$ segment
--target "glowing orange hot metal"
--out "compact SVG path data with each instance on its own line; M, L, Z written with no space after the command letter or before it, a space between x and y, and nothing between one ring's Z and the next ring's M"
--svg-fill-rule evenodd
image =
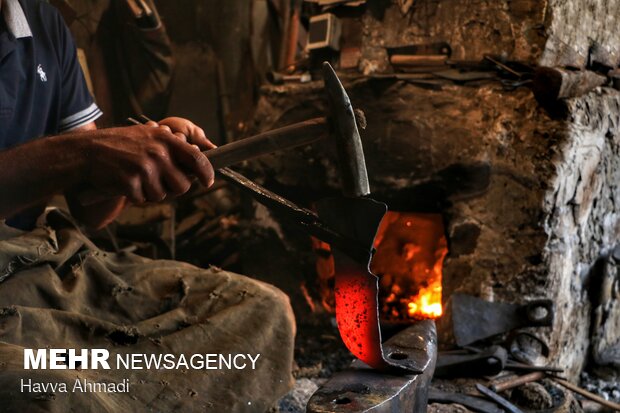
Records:
M383 220L374 243L377 250L371 265L372 271L380 277L381 291L380 309L382 318L395 319L435 319L443 315L442 300L442 271L444 259L448 251L444 231L442 219L439 215L431 214L388 212ZM335 276L334 260L330 253L330 246L313 238L314 247L317 252L317 271L321 287L323 308L333 312L335 304L328 281Z

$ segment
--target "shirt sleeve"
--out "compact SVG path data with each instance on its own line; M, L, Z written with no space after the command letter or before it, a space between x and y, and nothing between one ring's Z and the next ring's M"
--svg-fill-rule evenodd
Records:
M61 104L60 113L59 132L65 132L85 125L96 120L103 114L94 101L88 89L85 78L78 60L77 51L71 34L60 14L56 13L57 25L58 23L59 56L61 68Z

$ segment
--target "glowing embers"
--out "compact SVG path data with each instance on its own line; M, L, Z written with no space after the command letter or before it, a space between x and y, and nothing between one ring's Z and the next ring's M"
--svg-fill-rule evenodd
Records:
M441 214L426 214L389 212L383 220L375 241L376 253L371 264L371 271L380 277L380 311L382 318L396 320L437 318L442 315L442 270L444 258L447 253L447 246Z
M382 223L375 241L376 252L371 265L372 272L380 277L380 317L392 321L405 321L415 319L435 319L442 315L442 268L447 249L442 218L440 214L431 214L388 212ZM313 246L317 255L316 266L322 306L329 311L334 311L333 281L334 277L334 264L329 245L313 238Z

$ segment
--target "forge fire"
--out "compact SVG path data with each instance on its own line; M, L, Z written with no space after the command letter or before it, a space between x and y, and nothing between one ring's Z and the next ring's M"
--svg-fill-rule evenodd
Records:
M375 243L376 252L371 263L371 269L380 279L381 310L385 317L392 320L437 318L442 315L442 272L444 258L448 252L441 215L390 212L385 217L379 228Z
M421 319L436 319L442 315L442 271L444 258L448 252L442 217L438 214L388 212L381 222L374 241L375 252L370 266L371 272L379 277L379 292L380 314L383 319L394 322ZM316 269L323 288L323 305L326 310L333 311L333 279L336 272L330 245L313 237L313 247L317 255Z

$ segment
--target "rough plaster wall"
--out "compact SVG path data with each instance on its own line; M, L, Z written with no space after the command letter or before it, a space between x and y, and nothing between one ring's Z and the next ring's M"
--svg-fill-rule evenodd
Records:
M383 17L367 13L364 17L364 38L363 49L374 70L387 69L384 47L445 41L451 45L454 59L471 60L480 60L485 54L502 55L512 60L517 60L549 66L566 66L585 67L592 47L597 49L598 60L612 67L620 64L620 26L617 22L617 17L620 13L620 1L616 0L417 0L408 15L402 15L397 7L388 8Z
M597 364L605 366L611 366L617 369L620 368L620 336L617 331L620 331L620 273L619 269L620 259L620 248L616 247L613 252L605 258L603 268L601 280L601 289L594 295L596 299L593 321L593 339L592 348L593 358Z
M481 60L485 54L503 55L512 59L533 62L540 56L545 40L543 29L546 13L546 1L534 0L418 0L414 4L409 15L402 15L398 7L389 7L381 18L368 12L363 18L364 30L363 54L373 60L380 60L378 70L386 69L387 61L384 47L447 41L452 46L452 58L462 60Z
M578 366L586 352L590 333L590 314L592 310L587 291L584 286L588 285L588 276L592 274L592 267L596 260L607 253L618 242L620 233L620 93L610 89L603 89L569 102L571 117L566 133L566 138L559 147L554 162L557 172L551 190L546 194L544 202L545 228L550 235L545 251L545 260L548 264L550 284L548 288L558 291L556 325L559 330L566 333L559 336L554 344L560 348L572 348L579 351L560 353L559 365ZM599 289L599 285L591 285L592 289ZM620 333L616 331L611 334L617 337Z
M548 38L540 61L541 65L554 66L573 66L582 67L586 65L591 46L598 47L606 57L606 62L609 66L614 67L620 64L620 26L617 21L620 14L620 1L616 0L549 0L548 11L549 18L546 23L546 34Z

